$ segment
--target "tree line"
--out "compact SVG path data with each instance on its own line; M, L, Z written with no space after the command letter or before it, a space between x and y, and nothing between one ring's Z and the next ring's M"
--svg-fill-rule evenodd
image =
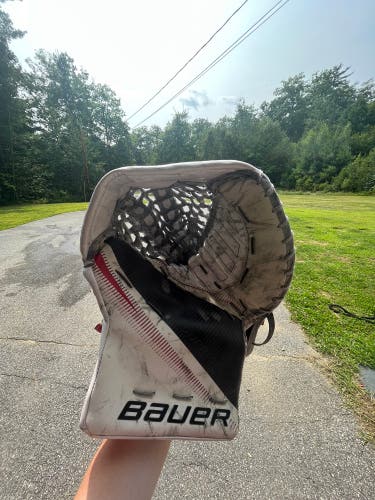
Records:
M34 201L62 201L87 200L99 178L111 169L126 165L150 165L184 161L223 159L236 159L251 163L262 169L278 188L303 191L334 191L375 192L375 88L372 80L359 85L351 83L349 69L340 65L318 72L308 79L302 73L283 81L271 100L257 108L239 100L233 116L225 116L215 123L203 119L189 120L188 112L176 112L165 127L153 126L130 129L119 100L109 86L95 83L84 70L77 68L72 58L66 53L49 53L40 49L23 70L10 47L12 40L22 37L24 33L15 29L9 16L0 7L0 204Z

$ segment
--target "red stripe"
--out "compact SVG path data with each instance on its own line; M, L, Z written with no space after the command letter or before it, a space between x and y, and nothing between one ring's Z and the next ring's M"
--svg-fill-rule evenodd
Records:
M135 307L114 278L107 266L107 265L101 253L98 253L95 257L94 259L97 266L99 268L103 275L126 301L134 310L136 308Z
M108 284L112 285L114 288L126 302L118 304L120 311L124 312L127 319L144 339L147 343L151 343L161 357L167 361L169 365L180 372L188 383L193 386L198 393L205 399L208 399L209 393L184 362L179 355L162 335L152 322L140 307L132 302L120 286L112 274L105 257L99 253L94 258L96 265L106 280L103 284L112 299L116 302L118 302L113 289L107 290ZM133 310L129 312L129 304ZM98 280L102 283L102 278Z

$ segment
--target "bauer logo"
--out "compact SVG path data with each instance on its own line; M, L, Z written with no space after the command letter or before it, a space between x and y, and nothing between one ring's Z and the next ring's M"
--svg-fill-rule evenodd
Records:
M148 403L140 401L127 401L117 420L126 420L137 421L142 420L148 422L165 422L173 424L182 424L199 425L203 426L219 424L220 425L228 426L227 422L230 416L230 410L222 409L214 409L203 407L182 406L176 404L172 405L160 403Z

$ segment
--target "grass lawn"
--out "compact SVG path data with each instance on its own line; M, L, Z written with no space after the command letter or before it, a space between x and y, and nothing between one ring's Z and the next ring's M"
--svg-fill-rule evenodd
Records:
M18 226L32 221L41 219L62 213L75 211L86 210L88 203L57 203L55 204L34 204L20 205L0 207L0 230L2 230Z
M338 384L350 403L361 416L369 436L375 439L375 403L360 385L358 375L359 364L375 369L375 325L361 320L334 313L327 307L332 303L338 304L361 316L373 316L375 312L375 197L348 195L296 194L280 193L295 236L297 255L294 281L287 296L287 302L293 317L303 328L318 349L326 355L328 360L326 368ZM87 203L63 203L59 204L29 205L0 208L0 229L8 228L61 213L87 209Z
M280 194L295 236L296 254L295 276L286 300L294 318L304 329L318 349L329 356L329 369L350 402L361 414L371 436L375 437L375 404L359 384L358 373L358 366L362 365L375 369L375 324L333 313L328 307L331 303L338 304L361 316L374 316L375 309L375 197L347 195L308 195Z

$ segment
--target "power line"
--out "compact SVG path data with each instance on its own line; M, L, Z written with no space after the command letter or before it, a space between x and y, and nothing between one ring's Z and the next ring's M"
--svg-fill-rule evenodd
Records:
M132 128L137 128L161 110L173 100L180 95L203 76L239 45L244 41L282 8L290 0L280 0L262 16L236 40L203 70L179 91L152 113L134 127ZM279 6L280 2L283 4Z
M132 114L128 119L129 120L133 118L136 115L142 110L170 84L190 63L212 40L226 25L242 7L246 4L248 0L245 0L226 20L213 34L193 55L158 91L145 103Z
M137 128L157 113L196 82L225 57L257 30L291 0L279 0L276 4L263 15L234 42L226 49L203 70L179 91L153 112L140 122L133 128Z

